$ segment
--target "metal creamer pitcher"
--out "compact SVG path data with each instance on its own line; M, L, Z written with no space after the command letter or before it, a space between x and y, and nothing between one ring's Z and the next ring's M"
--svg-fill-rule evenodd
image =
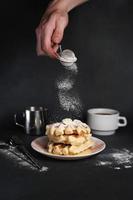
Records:
M17 121L17 114L14 115L15 123L17 125L24 128L26 133L26 134L33 135L39 135L37 136L44 134L45 130L45 128L47 121L47 109L42 107L36 107L32 106L28 108L22 113L23 120L24 118L24 122L25 123L21 124Z

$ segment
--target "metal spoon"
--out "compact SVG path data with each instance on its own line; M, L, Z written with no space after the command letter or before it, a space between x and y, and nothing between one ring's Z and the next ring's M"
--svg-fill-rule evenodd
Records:
M7 150L13 154L18 157L22 160L30 164L30 165L34 165L31 163L32 162L28 160L24 157L23 157L11 149L10 146L13 146L9 144L10 142L9 140L8 143L4 143L0 144L0 149L5 150ZM35 165L34 167L36 167ZM14 148L15 148L15 147L14 146Z
M10 137L9 143L10 145L16 148L24 155L29 159L33 166L37 168L39 170L43 169L42 168L42 167L35 158L31 155L27 149L22 143L22 141L20 141L20 138L18 142L18 137L17 139L11 138Z

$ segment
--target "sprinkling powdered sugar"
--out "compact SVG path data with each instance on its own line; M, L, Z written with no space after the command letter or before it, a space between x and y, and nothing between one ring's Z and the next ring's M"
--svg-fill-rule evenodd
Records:
M61 44L59 47L60 53L58 54L58 58L63 66L70 66L74 64L77 60L76 56L75 56L74 52L68 49L66 49L62 51Z
M76 93L75 96L71 96L71 95L65 92L59 91L59 93L58 93L60 105L63 109L63 110L70 111L75 111L76 114L80 114L81 108L81 103L79 97L76 97Z
M77 72L78 74L78 68L75 62L73 65L69 66L65 66L65 69L70 71L76 74Z
M68 78L65 79L60 81L57 80L57 87L59 90L63 90L66 91L72 89L74 82L74 81Z
M40 172L44 172L48 171L48 167L44 166L41 166L43 167L39 170L35 169L37 168L33 166L32 165L23 154L19 152L16 148L9 146L8 149L0 149L0 154L4 155L7 159L10 159L8 160L14 162L15 165L22 168L22 167L27 169L36 171ZM6 143L0 141L0 145L6 145Z
M59 77L56 82L56 86L58 89L58 97L60 105L61 108L65 111L72 111L78 117L79 117L81 113L82 107L81 101L76 91L74 91L73 87L74 85L76 76L78 72L78 68L76 64L76 63L71 64L73 65L68 66L64 66L68 73L61 78Z
M122 168L128 169L133 167L133 152L132 152L128 149L124 148L120 150L118 149L112 149L112 152L110 153L103 154L99 155L99 159L96 163L96 166L106 166L117 170L124 169Z

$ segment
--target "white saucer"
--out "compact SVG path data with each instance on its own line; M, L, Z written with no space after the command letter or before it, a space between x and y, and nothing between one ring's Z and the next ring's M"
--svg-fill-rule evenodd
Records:
M106 146L105 142L104 142L101 140L95 137L92 137L92 139L94 142L94 146L84 151L79 154L75 155L67 155L69 156L63 155L56 155L48 152L47 149L48 138L47 136L44 136L40 137L32 141L31 146L34 150L46 156L57 159L64 160L74 160L86 158L99 153L104 150Z

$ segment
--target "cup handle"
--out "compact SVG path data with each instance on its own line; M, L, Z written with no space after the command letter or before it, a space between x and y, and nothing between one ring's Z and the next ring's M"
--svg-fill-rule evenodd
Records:
M16 125L21 127L24 128L25 128L24 125L21 124L17 122L17 114L14 114L14 120Z
M119 122L118 125L119 127L123 127L127 125L127 121L126 117L119 116L118 118ZM124 123L120 123L120 120L124 121L122 122Z

